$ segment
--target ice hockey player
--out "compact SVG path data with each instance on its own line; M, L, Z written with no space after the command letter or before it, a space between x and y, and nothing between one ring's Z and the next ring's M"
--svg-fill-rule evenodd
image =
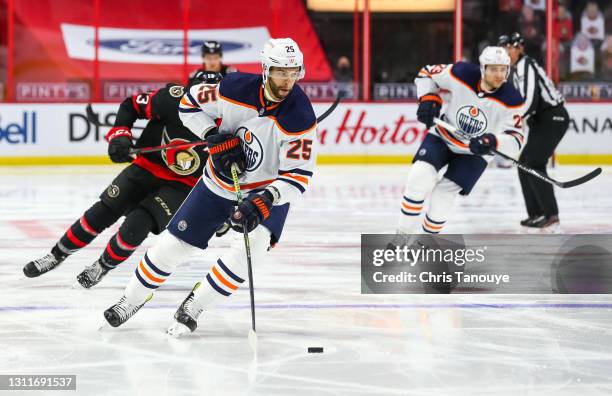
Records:
M489 154L492 147L515 158L525 140L522 129L523 100L519 93L507 80L510 69L510 59L503 47L486 47L479 56L480 65L461 62L447 65L429 65L421 69L415 80L419 101L417 117L429 130L417 151L405 185L398 230L399 239L404 234L420 232L436 234L442 230L452 209L456 194L468 195L493 157ZM448 90L451 94L442 118L462 132L454 133L434 124L434 117L439 117L443 103L439 93L441 89ZM420 216L425 204L425 198L431 193L428 209L421 222ZM448 166L441 178L438 173L444 166Z
M232 295L247 279L246 253L241 224L246 221L254 268L269 247L279 241L290 205L304 193L312 177L315 164L316 134L316 119L311 103L296 82L304 76L303 56L296 42L291 39L269 39L261 53L263 70L261 75L234 72L223 79L217 90L209 90L204 86L195 86L183 97L180 107L181 121L195 133L202 134L206 139L211 153L203 176L160 237L156 245L147 251L120 300L104 312L105 319L114 327L121 325L140 309L156 289L166 281L174 269L190 255L207 248L209 240L219 226L230 217L232 225L230 247L218 259L203 281L198 283L179 307L169 333L176 335L195 330L199 315ZM231 175L232 164L237 164L241 171L240 187L245 195L244 201L238 207ZM218 131L213 121L219 117L223 119Z
M197 141L201 139L182 124L178 114L179 103L185 92L185 87L171 83L156 91L143 93L126 98L120 105L113 127L106 135L109 158L116 163L130 162L102 193L99 200L90 207L66 232L46 256L28 263L23 270L26 277L37 277L59 266L68 256L91 243L95 237L117 221L122 216L127 216L117 232L112 236L101 256L91 265L86 267L76 278L85 289L96 285L108 272L127 259L144 240L150 232L157 234L163 231L174 214L202 173L208 155L203 146L167 149L162 151L131 156L130 149L170 144L177 144ZM199 86L214 89L221 79L221 74L201 71L195 79L201 82ZM131 129L137 119L149 119L148 123L134 145Z
M223 49L221 44L216 41L205 41L201 47L202 67L192 72L189 78L189 84L192 84L192 79L198 72L202 72L204 71L220 73L224 77L229 73L237 72L237 68L223 64Z

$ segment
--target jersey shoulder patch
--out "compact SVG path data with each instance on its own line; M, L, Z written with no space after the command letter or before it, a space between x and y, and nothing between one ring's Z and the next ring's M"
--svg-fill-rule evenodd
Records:
M300 87L296 84L288 97L282 103L279 107L276 119L279 126L285 132L291 134L300 134L313 128L316 123L316 117L310 100Z
M452 76L457 79L471 87L475 91L479 90L477 86L481 77L481 73L479 65L463 62L460 62L453 64L450 71Z
M259 89L262 83L262 79L261 75L241 72L237 72L229 74L220 81L219 90L220 95L232 101L241 103L250 107L256 107L259 100Z

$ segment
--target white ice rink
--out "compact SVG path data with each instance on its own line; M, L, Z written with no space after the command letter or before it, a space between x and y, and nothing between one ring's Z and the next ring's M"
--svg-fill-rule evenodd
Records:
M52 272L36 279L26 279L21 268L29 261L46 254L67 227L91 205L121 167L83 166L79 167L3 167L0 188L0 374L77 374L77 392L5 392L10 394L111 395L381 395L612 395L612 300L611 296L427 295L370 296L360 294L360 233L393 233L407 166L319 167L310 191L291 213L281 243L264 262L254 262L259 349L256 361L246 339L250 323L248 288L239 291L226 305L201 317L199 330L184 339L169 339L164 333L179 303L205 273L228 242L217 238L206 252L179 268L144 308L121 328L98 331L103 311L119 298L138 260L155 239L150 237L136 253L92 290L72 289L76 274L98 257L115 228L109 230ZM517 233L525 212L515 170L489 169L470 197L460 199L445 231L456 233ZM612 169L606 169L600 177L582 186L557 192L564 233L612 233ZM593 167L562 167L552 171L553 177L564 180L579 176ZM308 346L324 346L324 354L307 354Z

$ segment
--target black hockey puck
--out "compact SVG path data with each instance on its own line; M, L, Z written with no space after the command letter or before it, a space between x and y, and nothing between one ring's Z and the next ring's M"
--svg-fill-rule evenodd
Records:
M324 349L323 347L308 347L308 353L323 353Z

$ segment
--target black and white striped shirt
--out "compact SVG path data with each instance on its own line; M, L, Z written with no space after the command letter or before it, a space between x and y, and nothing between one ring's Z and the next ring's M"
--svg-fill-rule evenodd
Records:
M565 100L562 94L556 88L543 69L539 66L535 60L528 56L524 55L519 60L512 70L512 79L514 86L518 89L525 100L525 107L524 118L551 107L562 104Z

